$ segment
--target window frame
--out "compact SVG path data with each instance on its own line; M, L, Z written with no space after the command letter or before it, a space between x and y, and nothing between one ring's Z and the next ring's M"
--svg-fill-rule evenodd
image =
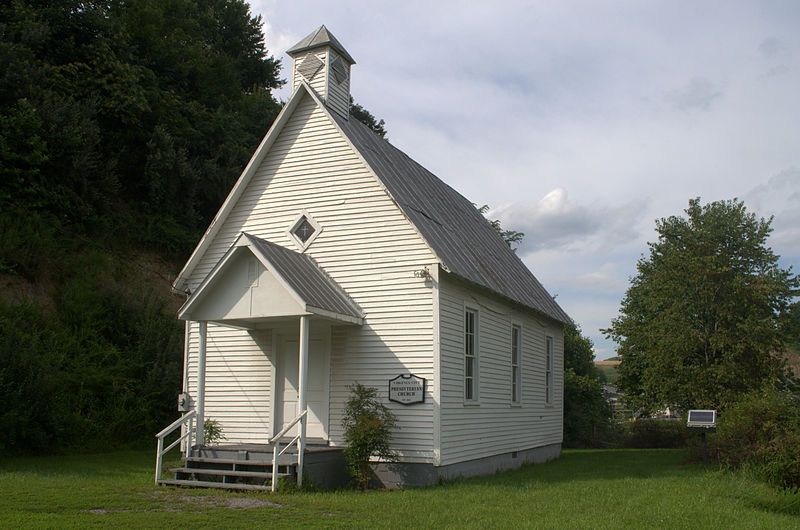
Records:
M554 355L555 351L554 344L554 340L553 336L547 335L545 337L545 402L548 406L553 404L554 386Z
M323 229L322 227L306 209L302 209L286 232L286 234L295 244L300 252L303 253L314 241L321 233ZM312 233L306 241L301 240L295 233L295 231L302 223L304 219L308 222L315 231Z
M464 306L463 333L463 350L464 358L463 371L464 392L463 396L465 405L475 405L479 403L479 342L479 311L472 307ZM467 324L468 315L472 315L472 331L470 334ZM467 362L471 359L472 363L472 375L467 375ZM471 335L472 344L472 354L469 355L468 341ZM471 388L467 386L467 380L471 380Z
M511 346L510 350L511 356L510 362L511 372L511 405L520 405L522 402L522 366L523 344L523 328L521 324L515 323L511 323ZM516 337L516 352L514 342ZM514 358L516 353L516 363Z

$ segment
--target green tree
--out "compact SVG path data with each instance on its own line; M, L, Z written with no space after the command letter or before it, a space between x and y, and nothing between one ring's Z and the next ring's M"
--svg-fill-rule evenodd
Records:
M594 359L593 343L589 338L582 335L580 329L576 324L565 327L564 342L565 373L564 402L564 445L585 447L597 445L610 426L611 410L603 394L603 389L599 374L593 363Z
M354 102L353 96L350 96L350 115L369 127L370 129L381 137L387 140L386 135L385 120L377 118L365 108L359 104Z
M789 308L800 283L791 270L779 267L778 258L767 245L772 219L756 218L739 199L702 204L694 198L686 210L686 217L673 216L656 221L658 240L649 244L650 253L639 260L636 274L621 304L620 313L606 333L618 343L622 361L619 371L619 385L633 406L650 411L669 406L685 410L691 408L722 408L741 394L777 380L783 371L781 355L791 338Z
M508 245L509 247L513 248L521 242L525 235L524 233L513 230L507 230L502 227L500 221L496 219L494 220L488 219L490 224L498 233ZM484 216L488 212L490 208L488 205L484 204L483 206L477 207L479 212Z

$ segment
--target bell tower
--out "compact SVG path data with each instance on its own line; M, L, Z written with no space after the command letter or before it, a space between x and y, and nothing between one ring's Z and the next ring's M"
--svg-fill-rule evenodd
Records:
M349 120L350 80L350 70L355 61L328 29L323 25L285 52L293 59L292 78L292 91L296 90L302 81L310 85L323 100L329 109Z

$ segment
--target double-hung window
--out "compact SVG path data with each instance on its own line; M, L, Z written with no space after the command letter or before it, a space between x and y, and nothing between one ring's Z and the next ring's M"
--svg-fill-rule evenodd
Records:
M478 345L477 328L478 322L477 311L470 309L466 309L465 314L464 337L464 379L465 391L464 395L465 401L472 402L477 401L478 397L477 393L478 375Z
M521 327L517 325L512 325L511 330L511 397L512 403L517 404L521 402L521 357L522 335Z
M547 405L553 403L553 374L554 352L554 344L553 337L547 336L546 339L546 356L545 379L546 401Z

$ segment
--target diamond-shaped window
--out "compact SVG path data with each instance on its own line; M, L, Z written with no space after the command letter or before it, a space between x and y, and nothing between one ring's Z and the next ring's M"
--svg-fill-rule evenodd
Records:
M302 252L311 245L314 240L322 231L322 227L311 216L307 211L302 210L291 226L287 231L287 235L291 237L297 245Z
M301 242L306 243L312 236L316 231L316 229L311 223L306 216L302 216L302 217L296 225L293 231L293 233Z
M323 63L315 54L311 53L305 57L297 69L300 74L309 81L313 79L321 68L325 65Z
M341 57L337 57L331 65L332 72L337 83L341 85L347 78L347 68L344 62Z

